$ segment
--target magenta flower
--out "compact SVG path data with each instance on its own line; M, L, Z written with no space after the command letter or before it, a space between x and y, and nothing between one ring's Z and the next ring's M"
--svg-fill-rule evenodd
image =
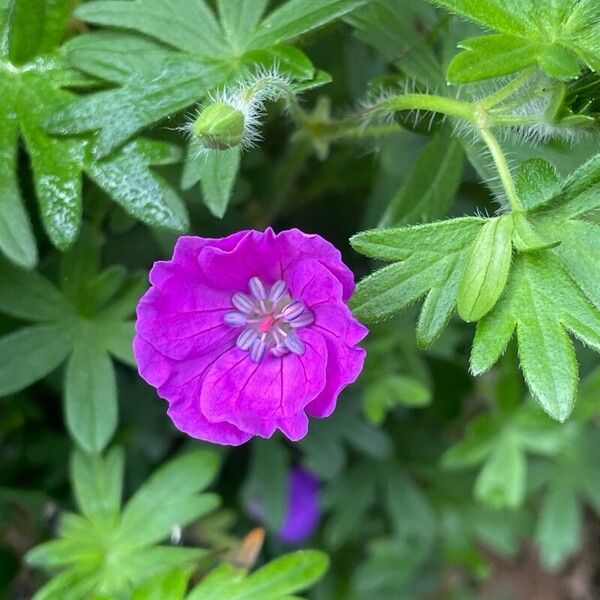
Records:
M150 273L151 287L138 304L134 352L141 376L158 390L159 395L169 402L168 414L179 429L196 438L223 444L239 445L254 436L269 437L278 429L294 442L306 436L309 416L325 417L333 413L340 390L356 379L363 366L365 351L355 346L368 331L354 319L346 304L354 289L353 273L342 263L339 251L318 235L307 235L296 229L275 234L269 227L265 232L243 231L221 239L182 237L177 242L172 260L156 262Z

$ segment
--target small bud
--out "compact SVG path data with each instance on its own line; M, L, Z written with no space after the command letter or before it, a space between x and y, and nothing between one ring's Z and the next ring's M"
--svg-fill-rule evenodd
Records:
M224 102L216 102L203 109L191 126L191 132L206 148L218 150L224 150L238 145L242 142L244 133L244 114L230 105Z

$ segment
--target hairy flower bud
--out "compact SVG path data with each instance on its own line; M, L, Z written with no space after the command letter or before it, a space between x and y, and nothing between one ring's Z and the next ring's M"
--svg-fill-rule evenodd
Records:
M245 120L244 114L232 106L224 102L216 102L209 105L201 111L195 120L191 125L191 132L206 148L218 150L224 150L238 145L242 142L244 134Z

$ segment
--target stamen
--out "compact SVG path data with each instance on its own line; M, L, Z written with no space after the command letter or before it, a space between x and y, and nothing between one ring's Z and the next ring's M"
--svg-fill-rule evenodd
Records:
M305 308L304 304L300 301L294 301L289 304L283 309L282 314L287 320L291 320L297 317L302 314Z
M247 319L245 315L240 312L233 312L233 311L225 314L224 318L224 322L229 325L237 327L245 325Z
M232 295L232 303L240 312L245 313L250 313L254 308L254 304L251 298L245 294L239 292Z
M294 334L290 334L285 337L284 342L287 349L291 352L298 355L302 355L305 351L305 346L301 339Z
M258 337L258 332L254 329L248 328L243 331L237 338L236 344L240 349L244 350L248 350L252 344Z
M314 314L299 300L294 300L289 293L285 281L279 280L269 287L258 277L252 277L248 283L249 295L239 292L232 295L232 304L236 310L228 312L223 316L223 322L232 327L244 327L236 341L237 348L249 352L250 359L254 362L260 362L268 351L273 357L282 357L289 353L301 355L305 352L305 345L297 334L298 329L314 323Z
M284 295L287 291L287 287L285 281L279 280L271 287L268 298L273 302L278 302Z
M262 340L256 339L252 344L250 348L250 359L254 362L259 362L264 356L267 350L267 346L266 342Z
M314 322L314 316L312 312L306 311L297 317L289 321L290 326L293 328L299 328L310 325Z
M248 286L253 296L257 299L266 299L268 296L267 290L261 279L258 277L253 277L249 280L249 284Z

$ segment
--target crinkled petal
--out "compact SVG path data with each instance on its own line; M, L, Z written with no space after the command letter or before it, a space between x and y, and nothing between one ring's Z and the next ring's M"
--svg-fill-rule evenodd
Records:
M292 297L303 302L308 307L312 309L313 306L325 303L342 303L343 288L338 279L317 260L310 258L304 258L290 264L284 272L283 276L287 284Z
M325 334L328 356L326 379L326 385L318 397L306 406L306 412L311 416L322 418L330 416L335 409L338 396L345 387L355 381L362 370L366 354L364 349L357 347L350 347L337 338Z
M368 329L356 320L347 306L339 303L322 303L312 307L315 318L315 320L312 326L316 328L322 333L328 334L339 339L346 344L353 347L368 335Z
M150 344L139 335L135 335L133 342L133 351L137 363L140 376L152 386L157 387L161 385L169 378L171 371L171 362L160 353Z
M291 256L296 259L303 255L320 261L339 280L343 287L343 299L347 301L353 293L355 288L354 276L352 272L342 261L342 256L338 249L329 242L317 234L306 234L298 229L294 228L277 234L277 240L284 256Z
M290 353L281 358L268 356L259 363L252 362L247 352L235 348L226 353L208 369L202 385L200 396L200 404L203 414L211 421L217 422L226 421L232 423L244 431L265 437L271 436L277 427L290 434L291 438L298 439L306 433L306 423L301 413L306 405L318 396L325 387L325 366L327 362L326 346L323 336L305 328L299 335L307 348L301 357Z
M237 333L223 322L224 315L232 306L212 308L210 302L205 309L178 311L170 306L170 300L159 293L153 288L142 299L138 305L137 312L136 331L147 340L151 340L153 345L166 356L175 359L181 360L192 354L199 354L209 351L214 345L216 340L220 340L224 337L234 340Z

